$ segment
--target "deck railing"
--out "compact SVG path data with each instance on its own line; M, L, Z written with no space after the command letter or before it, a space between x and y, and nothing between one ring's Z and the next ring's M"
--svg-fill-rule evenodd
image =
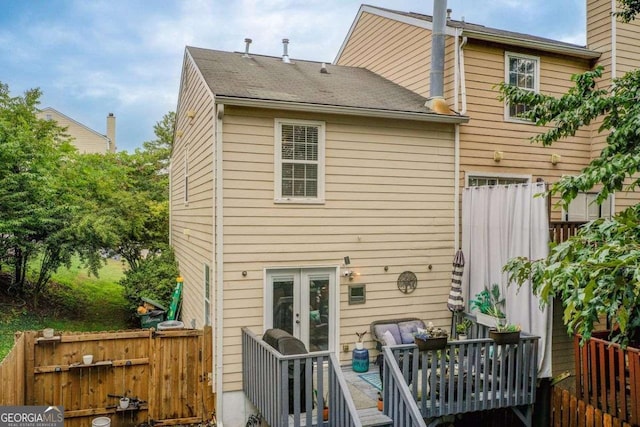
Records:
M549 221L549 237L551 242L560 243L564 242L570 237L574 236L578 231L580 227L587 223L584 221Z
M383 347L385 357L384 368L384 391L385 413L394 420L394 426L423 426L422 420L416 419L414 408L418 410L421 417L428 419L463 413L501 408L511 408L526 426L531 426L533 406L536 394L538 350L538 337L522 333L517 344L497 345L492 339L486 338L489 328L474 323L470 332L473 339L462 341L449 341L442 350L419 351L414 344Z
M640 425L640 349L628 347L624 350L618 345L604 339L591 337L584 345L580 346L580 337L576 336L574 340L576 376L576 392L579 398L598 409L599 409L633 425Z
M357 412L336 356L330 352L316 352L298 355L284 356L255 335L247 328L242 328L243 380L243 389L246 395L262 415L265 421L272 427L327 426L361 427ZM329 415L327 422L322 419L325 395L328 401Z
M426 427L423 416L417 406L414 396L407 385L410 379L409 372L410 361L408 357L402 359L403 369L400 368L398 362L400 360L397 355L404 351L408 354L418 347L414 345L403 345L391 347L385 346L382 350L384 355L383 380L384 385L383 390L384 414L393 419L393 427Z

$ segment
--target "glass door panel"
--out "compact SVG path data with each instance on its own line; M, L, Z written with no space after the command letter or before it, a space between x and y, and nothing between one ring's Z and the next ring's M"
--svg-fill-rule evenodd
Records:
M334 333L334 320L335 314L330 312L333 306L331 298L335 284L335 269L329 268L321 269L298 269L276 270L267 271L265 327L285 330L303 342L308 351L323 351L331 349L332 337Z
M329 349L329 302L330 281L327 274L322 276L310 276L308 284L309 288L309 323L308 327L309 347L309 351L324 351Z
M272 312L273 314L273 328L278 328L286 331L295 336L294 329L294 277L274 277L272 282L273 302Z

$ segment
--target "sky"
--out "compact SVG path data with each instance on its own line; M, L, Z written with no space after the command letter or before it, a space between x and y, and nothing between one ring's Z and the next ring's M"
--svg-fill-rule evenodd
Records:
M118 150L134 151L145 141L154 139L153 127L167 112L176 110L181 70L185 45L228 51L244 51L244 38L252 38L251 53L281 56L283 38L290 38L289 52L290 58L333 62L362 2L352 0L0 0L0 82L7 84L12 95L17 96L32 88L42 89L41 107L51 107L102 134L106 133L106 115L115 113ZM486 26L540 36L581 45L585 45L585 0L448 0L447 7L452 9L452 18ZM432 15L433 0L363 0L367 4L408 12L416 12Z

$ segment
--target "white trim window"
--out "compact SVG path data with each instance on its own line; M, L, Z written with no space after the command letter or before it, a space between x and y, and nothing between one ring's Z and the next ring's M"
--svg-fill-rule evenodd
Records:
M492 186L498 185L521 184L529 183L531 180L530 176L513 174L501 174L471 173L466 176L466 186L469 187Z
M276 202L311 203L324 203L324 162L325 140L325 122L298 120L275 119L275 176L274 189Z
M515 86L521 89L537 93L539 92L540 62L539 57L527 55L505 52L505 82L510 85ZM526 121L519 117L530 109L526 104L511 104L505 103L505 120Z

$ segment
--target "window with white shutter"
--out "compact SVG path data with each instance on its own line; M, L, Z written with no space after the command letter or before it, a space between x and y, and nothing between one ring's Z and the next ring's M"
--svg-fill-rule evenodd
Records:
M611 195L599 205L595 201L597 197L597 193L578 193L568 206L568 210L564 214L565 221L589 221L600 218L610 218L613 210L613 200Z
M290 202L299 203L303 202L320 203L324 201L324 153L325 141L324 122L276 119L275 124L276 129L275 152L275 201L280 202Z

